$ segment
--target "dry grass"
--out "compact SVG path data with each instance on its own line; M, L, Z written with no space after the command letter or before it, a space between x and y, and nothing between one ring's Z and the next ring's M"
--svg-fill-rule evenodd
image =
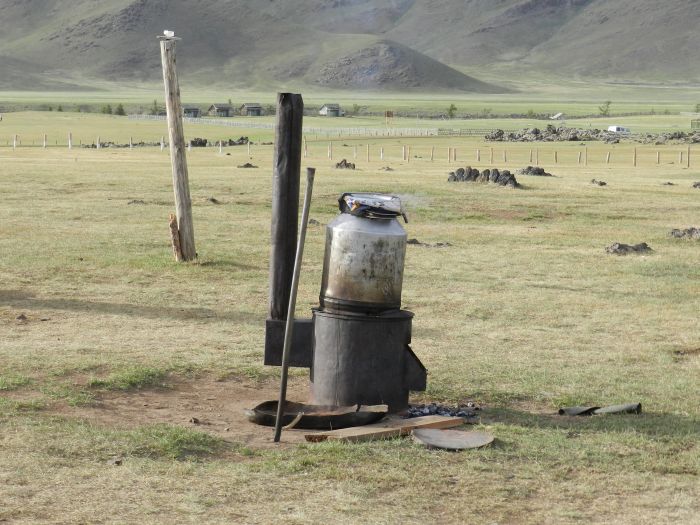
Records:
M450 242L449 248L409 246L404 287L404 306L415 312L413 347L430 371L428 391L415 399L453 402L472 398L486 405L481 425L498 437L494 447L463 454L432 453L407 440L355 445L322 444L260 450L175 426L128 428L60 415L55 408L86 393L158 386L166 373L185 382L204 373L261 382L269 375L261 364L267 289L271 146L254 152L255 171L235 168L248 159L242 147L220 157L213 149L194 151L189 155L198 264L175 265L168 244L167 216L173 209L168 154L155 151L0 149L4 198L0 215L0 519L21 523L127 522L288 523L697 523L700 413L697 311L700 307L700 243L668 238L670 228L696 226L699 171L668 164L577 166L572 155L551 170L558 178L521 177L522 190L446 182L447 160L401 162L399 157L359 162L355 172L335 171L320 144L307 163L318 168L311 217L325 224L334 216L337 194L350 190L387 191L403 195L409 207L408 235L426 243ZM324 237L323 225L309 227L297 312L303 316L317 303ZM642 401L643 415L569 419L553 415L557 406L573 403L609 404ZM648 242L655 251L649 256L614 257L603 252L613 242ZM523 167L530 147L514 145L508 168ZM590 185L592 177L609 182L604 189ZM618 145L619 154L631 159L631 148ZM108 464L115 455L125 458L121 467ZM335 153L350 158L351 143ZM462 141L460 148L486 147Z

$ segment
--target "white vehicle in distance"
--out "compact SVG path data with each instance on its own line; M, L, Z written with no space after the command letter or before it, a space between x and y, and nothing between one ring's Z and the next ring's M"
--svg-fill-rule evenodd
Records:
M607 131L615 133L626 134L630 134L630 129L621 126L617 126L613 125L614 126L609 126Z

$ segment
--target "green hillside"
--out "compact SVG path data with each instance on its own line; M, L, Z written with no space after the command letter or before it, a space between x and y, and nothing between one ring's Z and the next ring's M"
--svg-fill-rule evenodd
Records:
M178 53L180 71L202 85L221 85L269 90L308 87L394 91L401 90L447 90L481 93L507 92L522 74L624 80L694 82L700 78L700 66L690 60L700 43L695 28L700 17L700 4L691 0L671 0L662 4L649 0L425 0L273 0L246 2L239 0L202 0L195 3L173 0L0 0L0 89L73 89L102 82L133 84L155 82L160 77L160 59L156 36L168 28L184 39ZM492 83L482 82L479 78L499 79Z

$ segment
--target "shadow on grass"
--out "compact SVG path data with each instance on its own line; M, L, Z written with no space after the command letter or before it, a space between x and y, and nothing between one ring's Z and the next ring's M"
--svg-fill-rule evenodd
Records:
M557 414L536 414L508 408L492 408L482 413L482 422L487 424L492 423L499 423L534 429L557 430L572 432L628 432L632 431L654 438L660 438L681 439L696 436L700 430L700 419L695 417L672 414L649 412L643 412L639 414L620 414L581 416L561 416Z
M264 324L264 315L246 311L237 312L229 311L217 311L207 308L202 308L137 305L125 303L118 303L91 301L72 298L40 299L34 297L29 293L16 290L0 290L0 306L7 306L18 309L57 310L102 314L124 315L149 319L206 320L223 320L253 324Z

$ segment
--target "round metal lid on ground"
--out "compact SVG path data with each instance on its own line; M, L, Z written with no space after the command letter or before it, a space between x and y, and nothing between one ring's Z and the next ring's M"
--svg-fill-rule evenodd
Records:
M479 431L472 431L468 432L456 430L436 429L416 429L412 431L413 439L423 444L428 448L433 449L460 450L478 448L488 445L494 441L494 436L488 433Z

